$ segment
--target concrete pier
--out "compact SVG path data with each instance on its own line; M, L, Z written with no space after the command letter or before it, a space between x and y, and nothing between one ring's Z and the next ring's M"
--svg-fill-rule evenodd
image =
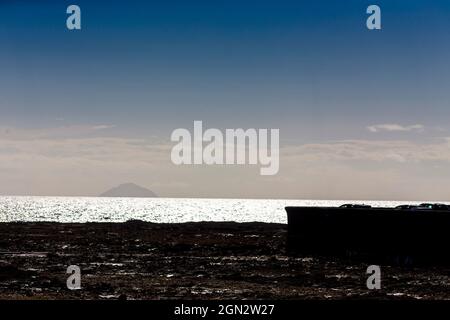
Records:
M288 218L288 251L292 254L305 254L334 255L352 257L366 257L379 262L420 263L448 263L450 259L449 247L450 243L450 211L428 210L403 210L391 208L349 208L327 207L286 207Z

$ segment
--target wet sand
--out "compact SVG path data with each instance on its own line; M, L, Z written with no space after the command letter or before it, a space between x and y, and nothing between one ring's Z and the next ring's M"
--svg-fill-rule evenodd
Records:
M97 223L75 224L43 223L0 223L0 299L450 299L450 267L439 267L407 268L396 266L381 266L382 276L382 290L368 290L366 286L366 268L371 263L317 256L291 257L286 254L286 225L255 223L207 223L155 224L138 221L131 221L126 223ZM78 265L81 269L81 290L72 291L66 288L66 268L70 265Z

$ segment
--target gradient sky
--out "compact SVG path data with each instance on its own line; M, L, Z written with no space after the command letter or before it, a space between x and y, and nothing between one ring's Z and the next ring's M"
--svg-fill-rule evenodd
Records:
M450 174L450 62L450 2L445 0L379 1L130 1L18 1L0 1L0 194L75 195L94 195L122 182L136 182L163 196L204 197L263 197L277 198L450 200L447 184ZM177 128L192 128L194 120L203 120L208 128L279 128L281 145L280 174L262 178L257 167L177 167L170 163L170 133ZM382 31L369 31L366 27L366 7L372 4L380 5L382 12ZM82 12L82 31L66 30L66 7L71 4L80 5Z

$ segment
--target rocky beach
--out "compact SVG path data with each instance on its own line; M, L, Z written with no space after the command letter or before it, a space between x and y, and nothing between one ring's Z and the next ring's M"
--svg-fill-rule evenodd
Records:
M60 223L32 222L0 223L0 299L222 299L437 299L450 299L450 268L442 266L408 267L382 265L382 290L368 290L366 286L368 262L317 256L289 256L286 251L287 226L283 224L212 222L169 224L157 224L138 221L129 221L124 223ZM81 290L69 290L65 282L69 276L66 272L68 265L78 265L81 271Z

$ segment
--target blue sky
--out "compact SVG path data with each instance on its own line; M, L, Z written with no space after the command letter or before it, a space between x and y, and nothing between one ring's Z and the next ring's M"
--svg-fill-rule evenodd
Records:
M193 120L204 120L209 127L228 128L280 128L281 145L294 147L361 139L365 141L401 141L415 144L434 143L442 149L437 140L449 136L450 66L450 3L446 1L291 1L104 1L24 1L2 1L0 7L0 127L30 132L70 128L61 138L88 128L103 126L104 130L88 130L87 137L127 139L157 139L159 144L167 141L173 128L192 127ZM66 9L69 4L78 4L82 11L82 31L68 31L65 27ZM371 4L380 5L382 12L382 31L369 31L366 27L366 7ZM422 163L402 175L447 175L447 171L433 171L435 163ZM142 175L135 173L102 182L89 192L94 193L116 180L134 180ZM174 195L191 193L163 186L163 194ZM224 189L216 191L212 196L239 196ZM23 193L38 193L41 179L35 179L36 188L26 189ZM371 167L371 161L357 164L348 164L348 168ZM253 195L249 184L241 193L250 196L266 196L257 192ZM80 193L82 181L75 188L65 190L64 194ZM54 187L40 193L54 193L60 189L55 176ZM328 197L326 193L305 192L308 197ZM399 168L386 163L383 168L400 174ZM3 193L22 192L19 185L10 190L4 186ZM344 194L327 193L333 197L353 196L352 190ZM289 189L285 194L290 197L302 196ZM208 190L199 189L195 194L209 196ZM193 174L179 182L181 186L198 173ZM151 186L155 183L147 179L141 183ZM381 125L378 130L368 130L373 125ZM398 130L385 124L396 124Z

